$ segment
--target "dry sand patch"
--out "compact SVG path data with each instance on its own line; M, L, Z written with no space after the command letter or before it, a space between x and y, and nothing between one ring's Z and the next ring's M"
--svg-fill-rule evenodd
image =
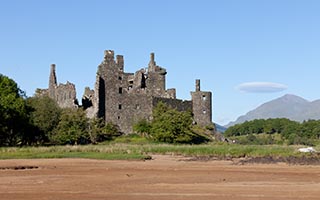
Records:
M137 199L141 200L148 199L231 199L299 199L318 200L320 195L320 166L301 166L282 164L264 164L234 165L232 161L184 161L183 157L162 156L156 155L152 161L113 161L80 159L0 160L0 168L11 166L35 166L39 168L19 170L0 170L0 199L9 200L21 200L82 199Z

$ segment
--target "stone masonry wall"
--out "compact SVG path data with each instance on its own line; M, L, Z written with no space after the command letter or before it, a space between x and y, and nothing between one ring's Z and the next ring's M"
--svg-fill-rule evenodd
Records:
M171 108L175 109L179 111L192 111L192 101L183 100L177 99L173 99L157 97L154 97L153 100L152 105L153 103L153 107L156 107L159 102L162 102L169 106Z

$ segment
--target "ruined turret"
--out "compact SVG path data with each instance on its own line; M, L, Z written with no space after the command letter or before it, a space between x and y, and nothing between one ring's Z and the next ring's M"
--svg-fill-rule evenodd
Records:
M207 92L201 91L200 84L200 80L198 79L197 78L195 88L195 92L191 92L192 100L192 108L194 116L194 120L198 125L202 126L206 126L212 124L212 103L211 98L212 100L212 94L211 92Z
M56 70L56 66L55 64L51 64L49 79L49 86L48 91L49 97L53 98L54 100L55 96L55 90L57 86Z
M155 55L156 54L152 53L150 55L150 60L148 66L148 72L155 72L156 70L156 68Z
M74 108L78 107L78 102L76 98L76 91L75 86L74 84L67 81L67 83L65 84L57 84L56 68L56 64L52 64L50 68L49 82L48 95L48 96L56 101L60 107L65 108Z

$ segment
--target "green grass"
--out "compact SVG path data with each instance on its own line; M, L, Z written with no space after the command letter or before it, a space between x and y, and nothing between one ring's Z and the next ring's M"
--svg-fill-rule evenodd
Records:
M114 144L122 143L131 144L148 144L152 143L151 141L144 137L142 137L136 134L129 134L131 135L126 135L119 137L116 138L112 141L105 143L106 144L111 144L109 143Z
M298 148L291 146L265 145L229 145L225 144L221 145L212 145L198 145L194 146L186 145L153 145L145 146L144 149L145 152L163 154L172 153L180 155L189 156L211 156L223 158L228 157L243 157L248 156L252 157L275 156L280 156L284 157L291 156L297 156L300 154L295 150Z
M0 148L0 159L29 159L52 158L89 158L94 159L117 160L142 160L147 159L150 157L140 152L135 152L131 151L122 145L88 145L86 146L65 146L43 147L33 147L13 148L15 147L7 148Z
M305 154L297 152L298 146L272 145L261 145L215 144L191 145L179 145L165 144L145 143L140 141L139 144L123 143L108 143L99 145L73 146L63 146L41 147L25 147L19 148L15 147L5 148L0 148L0 159L28 159L51 158L86 158L112 160L138 160L149 159L151 154L164 154L190 156L207 156L223 158L258 157L263 157L267 156L272 157L292 157L290 156L299 157L305 155ZM319 146L315 149L319 150Z

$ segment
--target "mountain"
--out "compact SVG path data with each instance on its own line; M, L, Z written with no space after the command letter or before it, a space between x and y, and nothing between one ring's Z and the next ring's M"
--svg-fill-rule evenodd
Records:
M216 123L215 122L216 128L216 130L219 132L224 133L227 128Z
M224 127L229 127L233 125L256 119L280 118L287 118L294 121L302 122L303 120L314 119L320 119L320 100L313 101L311 102L300 97L295 95L288 94L276 99L263 104L257 108L249 112L245 115L239 117L235 122L231 122Z

